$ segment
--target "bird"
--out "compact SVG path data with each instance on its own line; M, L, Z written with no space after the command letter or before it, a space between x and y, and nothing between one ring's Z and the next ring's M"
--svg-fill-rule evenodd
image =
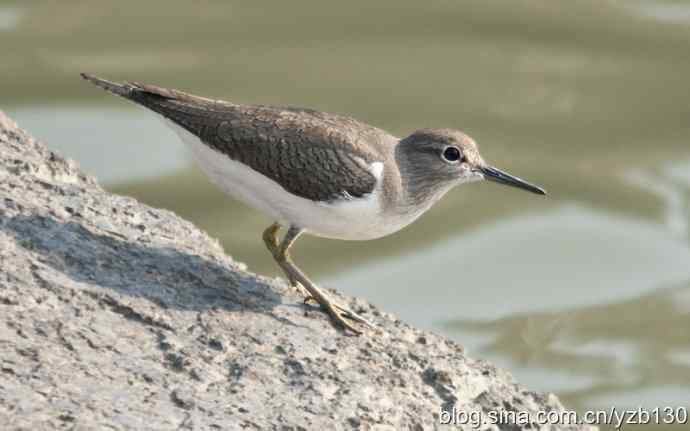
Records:
M428 210L455 186L482 180L488 180L545 196L544 189L487 164L480 154L476 142L462 131L448 128L425 128L413 131L409 136L402 138L348 116L328 113L300 107L239 104L197 96L178 90L133 82L117 83L82 72L82 78L114 94L149 109L159 115L190 148L201 169L213 183L229 196L269 216L274 222L263 231L263 242L292 286L305 294L305 301L315 301L330 317L334 325L356 334L362 333L359 327L373 327L372 323L344 305L340 304L318 286L294 263L290 253L292 245L304 234L342 240L372 240L392 234L409 225Z

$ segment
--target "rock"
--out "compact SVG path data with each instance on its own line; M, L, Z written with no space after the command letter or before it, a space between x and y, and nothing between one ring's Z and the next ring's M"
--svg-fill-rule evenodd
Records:
M302 298L282 282L251 274L225 254L218 242L169 211L151 208L131 198L109 194L74 165L36 141L0 112L0 421L5 429L113 429L118 430L219 429L303 430L322 429L397 430L428 430L440 428L440 408L487 413L501 408L530 412L563 410L555 396L534 393L515 383L507 372L465 356L462 347L442 337L415 329L363 301L336 295L339 300L353 305L380 329L358 338L334 329L325 314L302 304ZM530 426L501 426L507 429L528 429ZM576 426L552 428L583 429Z

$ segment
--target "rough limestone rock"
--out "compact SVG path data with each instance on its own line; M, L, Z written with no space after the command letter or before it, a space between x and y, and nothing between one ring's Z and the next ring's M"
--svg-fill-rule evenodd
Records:
M489 413L501 409L529 412L563 410L555 396L532 392L513 382L509 374L485 362L466 358L460 345L430 333L417 330L361 300L337 296L380 327L379 332L357 337L335 330L324 314L302 304L302 298L281 281L263 278L249 272L225 254L219 244L191 224L168 211L148 207L130 198L107 193L90 177L21 130L0 111L0 429L5 430L174 430L254 430L428 430L440 428L440 408ZM540 428L533 426L501 425L502 429Z

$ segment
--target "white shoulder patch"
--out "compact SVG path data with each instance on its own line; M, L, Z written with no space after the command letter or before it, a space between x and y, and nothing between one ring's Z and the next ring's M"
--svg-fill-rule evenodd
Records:
M373 174L377 181L377 182L381 180L383 173L384 166L383 162L373 162L369 167L370 172Z

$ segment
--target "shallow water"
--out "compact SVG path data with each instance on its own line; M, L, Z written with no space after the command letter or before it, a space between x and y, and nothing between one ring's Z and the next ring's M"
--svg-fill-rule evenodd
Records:
M16 6L6 6L0 5L0 33L14 30L19 24L23 15L23 8Z
M159 126L160 120L154 116L143 114L144 110L137 110L73 104L10 108L7 112L24 128L30 131L36 137L50 144L51 149L77 159L82 167L87 173L97 176L102 183L109 184L125 181L141 181L166 175L188 166L189 160L186 149L173 132ZM98 137L96 143L93 137Z
M300 1L269 11L248 3L166 3L166 8L123 2L90 8L72 0L61 3L60 20L51 2L13 3L0 7L0 31L12 47L0 65L0 107L53 148L73 158L115 192L132 195L152 205L172 209L220 239L228 253L261 274L279 275L259 239L269 220L221 195L191 164L190 153L157 118L85 84L75 75L82 69L113 78L156 83L241 102L303 105L352 115L403 136L415 127L462 127L476 138L485 157L498 166L548 188L547 199L490 184L470 184L453 191L415 224L391 237L369 242L344 242L306 238L295 247L295 257L321 284L364 297L408 321L455 338L472 354L506 367L527 387L554 392L569 406L584 408L687 406L690 395L690 113L690 39L681 2L646 2L535 1L385 2L322 6ZM11 26L2 26L6 9L19 11Z
M632 8L642 15L663 21L682 24L690 24L690 4L685 1L642 0L633 3Z

